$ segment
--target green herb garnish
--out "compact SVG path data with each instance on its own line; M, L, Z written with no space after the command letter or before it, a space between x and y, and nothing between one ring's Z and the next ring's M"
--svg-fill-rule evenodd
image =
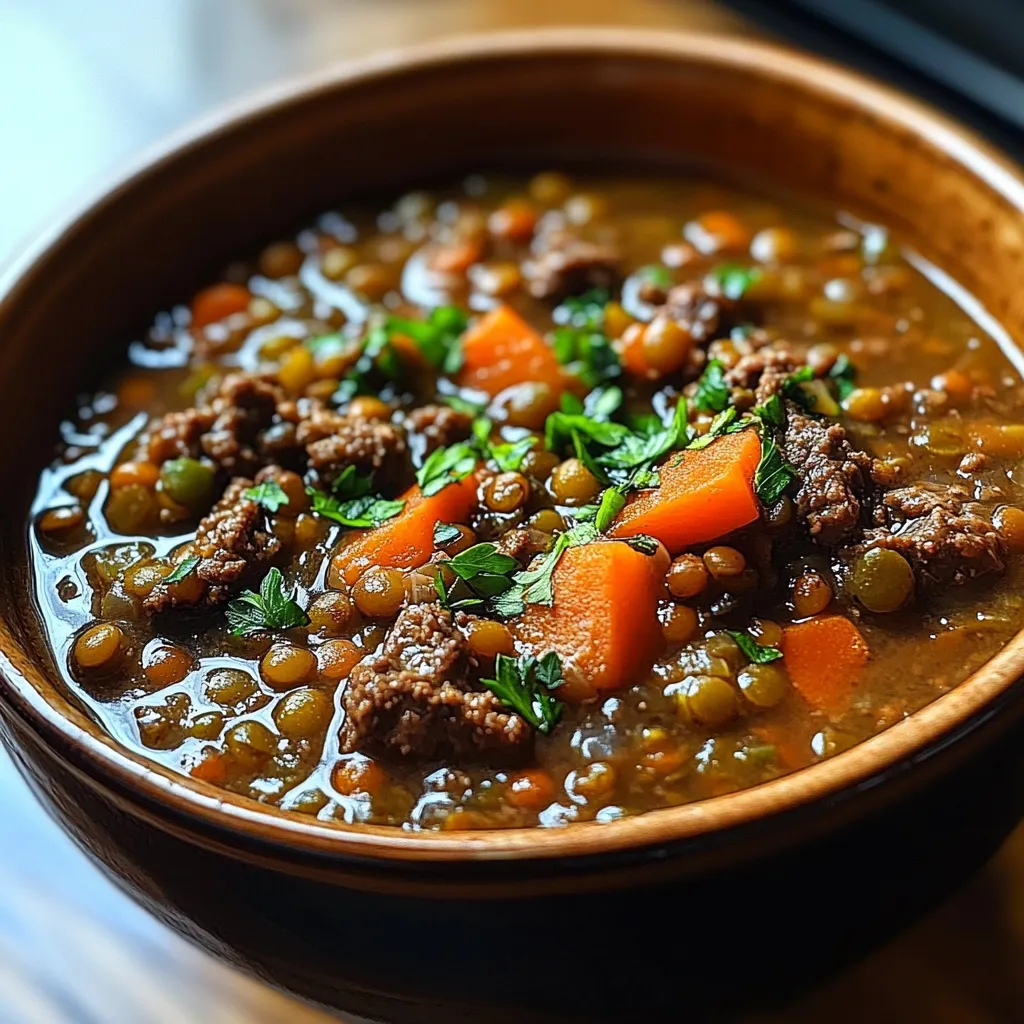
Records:
M765 664L773 662L783 657L782 651L775 647L761 644L756 641L746 632L731 630L726 630L727 634L735 641L748 661L755 664Z
M828 372L828 378L835 383L836 391L840 401L844 400L856 389L857 369L846 354L842 353L837 358Z
M495 678L482 680L483 685L492 691L503 704L520 714L529 724L542 733L547 734L559 721L564 705L550 693L563 683L561 662L555 652L549 652L538 660L527 654L516 658L499 653L495 660Z
M699 410L706 411L721 412L729 405L731 394L730 389L725 380L725 369L720 360L712 359L708 363L699 381L693 397L694 406Z
M270 569L262 581L259 593L247 590L228 604L226 611L227 620L233 635L245 637L261 631L282 630L307 625L310 621L305 611L285 589L284 578L276 567Z
M429 496L438 493L450 484L455 483L469 476L475 469L479 460L479 454L476 444L471 441L462 441L447 447L438 448L429 454L416 474L417 481L423 494Z
M687 450L700 450L707 447L715 440L726 433L734 432L731 428L739 429L747 424L738 422L739 414L735 407L729 406L723 411L716 415L705 433L695 438L686 445Z
M276 512L282 507L288 505L289 501L287 494L276 480L269 479L243 491L243 496L249 500L253 501L272 512Z
M740 300L749 288L762 277L762 271L756 267L749 267L734 263L722 263L712 268L709 272L708 276L717 283L723 295L727 298L733 300Z
M331 520L345 527L363 529L376 527L399 514L405 507L404 500L388 500L379 495L368 494L342 501L315 488L309 487L306 492L311 499L313 512Z
M610 487L605 489L601 496L601 500L596 512L593 524L600 533L604 533L612 524L625 505L627 498L620 488Z
M446 374L456 373L463 365L463 354L461 346L461 338L468 325L468 318L462 310L454 306L440 306L431 310L426 320L416 320L389 316L385 322L384 328L390 340L398 335L410 338L431 366Z
M552 349L560 364L564 365L590 388L621 374L621 366L618 356L604 330L604 312L609 296L605 290L593 290L581 296L568 299L555 309L553 316L558 325L551 335Z
M669 269L663 265L659 264L653 264L640 267L633 275L640 278L646 282L660 289L669 289L673 284L673 278Z
M180 562L170 574L162 580L163 585L168 585L178 583L184 580L194 572L202 560L200 556L189 556Z
M537 444L537 438L530 435L513 442L492 442L491 435L493 428L493 422L486 418L479 417L473 421L472 430L473 439L482 459L493 462L502 472L518 472L524 458Z
M496 598L513 588L512 574L518 570L519 564L515 558L499 552L494 544L485 542L473 546L442 563L450 569L458 579L450 588L446 586L440 571L435 577L435 587L444 606L451 609L479 606L488 600ZM464 584L471 596L452 599L460 581Z
M440 548L445 546L457 540L463 535L458 525L436 521L433 532L433 542L435 547Z

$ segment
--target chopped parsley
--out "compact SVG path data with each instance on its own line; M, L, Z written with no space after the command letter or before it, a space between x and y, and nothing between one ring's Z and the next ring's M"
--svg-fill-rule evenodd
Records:
M708 277L717 284L726 298L733 300L740 300L749 288L762 277L762 271L756 267L748 267L737 263L727 262L713 267L709 272Z
M473 438L482 459L491 461L503 472L518 472L524 458L537 445L537 439L532 435L528 435L516 441L510 442L492 442L491 435L493 428L493 421L479 416L473 423L472 428Z
M365 495L342 501L315 488L309 487L307 493L311 499L313 512L349 528L364 529L376 527L399 514L405 507L405 500L388 500L379 495Z
M735 407L730 406L715 416L706 432L690 441L686 446L686 450L700 450L707 447L716 439L726 433L734 432L741 429L747 425L745 421L740 421L738 412Z
M659 264L641 266L633 275L640 278L647 283L661 289L668 289L674 284L671 272L666 266Z
M424 496L430 496L438 493L450 484L455 483L469 476L475 469L479 460L479 453L475 441L462 441L447 447L438 448L429 454L416 474L416 479Z
M289 500L287 494L276 480L269 479L243 491L244 497L266 508L271 512L276 512L281 508L289 504Z
M498 597L513 588L512 574L520 567L515 558L499 552L494 544L486 542L472 546L442 563L458 578L451 586L447 586L440 571L434 576L435 588L444 607L451 609L476 607Z
M442 306L432 309L425 320L415 320L390 316L385 320L384 328L390 339L398 335L411 339L430 365L446 374L456 373L463 365L463 354L461 346L461 338L468 325L468 318L462 310L454 306Z
M281 630L307 625L310 621L305 611L285 589L284 578L276 567L270 569L262 581L259 593L247 590L228 604L226 611L227 620L233 635L245 637L262 631Z
M827 376L835 385L837 394L840 400L844 400L856 389L857 369L846 354L842 353L838 357L830 369Z
M816 404L814 396L803 386L814 380L814 372L810 366L803 366L786 378L782 385L782 391L786 398L798 405L804 412L815 413Z
M796 470L783 455L779 437L786 424L785 410L781 397L776 393L766 402L753 410L753 416L757 420L761 441L761 456L755 472L755 490L762 505L768 509L775 504L797 476Z
M439 520L435 524L433 532L433 543L436 548L442 548L457 540L463 535L458 525L443 522Z
M773 662L783 657L782 651L775 647L761 644L752 638L748 633L734 630L726 630L727 634L735 641L748 661L755 664L765 664Z
M731 394L730 389L725 380L723 363L716 359L710 359L698 383L696 391L693 397L693 404L699 410L709 412L721 412L729 405Z
M345 468L332 485L330 495L310 486L305 489L311 500L313 512L323 516L345 527L366 529L378 526L397 515L404 509L405 502L401 500L389 500L378 494L372 493L372 480L357 473L354 466L350 465Z
M609 296L605 290L592 290L581 296L568 299L553 311L557 326L551 334L552 349L560 364L564 365L591 389L621 374L621 365L617 354L604 330L604 312Z
M516 658L499 653L495 660L495 678L481 681L506 706L518 713L539 732L546 734L559 722L564 705L551 693L563 683L562 666L556 652L549 652L538 660L529 654Z
M175 568L172 573L163 579L162 584L167 585L178 583L190 576L196 569L201 561L201 556L189 556L180 562Z

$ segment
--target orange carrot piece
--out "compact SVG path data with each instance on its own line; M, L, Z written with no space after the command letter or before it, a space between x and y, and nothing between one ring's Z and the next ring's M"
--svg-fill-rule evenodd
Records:
M332 558L332 570L351 586L371 565L406 569L422 566L429 560L434 548L433 533L436 521L465 523L477 501L477 482L473 474L428 497L423 496L418 486L414 486L401 496L407 505L398 516L371 530L352 534L350 539Z
M209 748L203 752L200 759L189 768L189 773L193 778L216 785L222 784L227 779L229 764L229 757L225 753Z
M821 615L784 628L781 644L785 667L794 686L808 704L816 709L829 712L839 712L845 708L869 655L869 648L861 633L850 620L840 615Z
M656 610L667 565L664 557L645 555L624 543L607 541L572 547L564 553L553 575L554 601L552 606L530 604L512 627L517 640L538 656L554 650L563 661L567 681L557 692L565 700L581 700L628 685L656 652L661 636Z
M648 534L663 542L671 554L678 554L694 544L714 540L755 520L759 514L759 505L754 492L753 481L761 451L759 438L752 429L722 436L703 449L671 456L659 469L661 483L658 488L640 492L626 504L610 532L611 536L624 537Z
M194 328L200 328L222 320L233 314L245 311L248 307L251 297L250 292L244 286L228 283L221 283L209 287L201 291L194 297L191 308L191 323Z
M508 306L500 306L479 319L464 335L462 345L465 362L458 378L458 383L495 396L509 388L528 382L542 382L559 394L563 388L562 370L553 351L539 334Z

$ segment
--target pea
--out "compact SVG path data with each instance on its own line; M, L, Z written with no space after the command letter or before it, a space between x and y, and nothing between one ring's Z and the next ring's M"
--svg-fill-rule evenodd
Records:
M701 675L689 678L684 690L686 708L692 718L703 725L712 728L720 727L732 719L737 711L737 696L734 687L726 680L718 676Z
M566 525L564 519L553 509L548 508L540 510L533 515L528 522L529 527L542 533L553 534L564 531Z
M788 680L783 669L773 662L768 664L752 664L743 669L737 677L737 682L744 697L757 707L768 708L776 706L785 697L788 687Z
M157 512L157 506L152 490L137 484L133 484L113 490L105 507L105 515L110 525L117 533L132 534L143 531Z
M674 372L684 365L694 344L693 338L688 330L667 316L659 315L653 318L643 331L641 347L645 364L660 376Z
M832 599L832 589L828 582L817 572L813 570L805 570L794 581L792 591L792 602L795 613L798 618L805 618L818 614L828 606Z
M502 472L489 479L484 488L484 502L489 510L500 513L510 513L518 509L526 502L530 493L530 484L522 474L514 472Z
M100 623L85 630L77 639L74 646L74 655L77 663L82 669L95 670L113 667L119 661L125 641L124 632L115 623Z
M703 557L704 564L711 576L717 580L727 579L741 575L746 567L746 560L742 553L734 548L727 546L715 546L707 550Z
M274 720L281 734L291 739L313 738L325 728L330 720L332 709L330 699L321 691L310 688L303 688L285 695L274 711Z
M661 613L660 618L663 637L667 643L684 643L692 638L696 631L698 624L698 617L694 609L682 604L672 604Z
M352 588L352 596L356 606L362 614L372 618L390 618L396 616L405 599L404 578L398 570L387 568L376 568L367 571Z
M492 659L499 653L512 654L514 649L514 644L512 634L504 624L491 620L479 619L472 622L467 631L467 638L469 646L476 654L485 658Z
M258 685L255 679L248 673L239 669L219 668L209 673L204 684L204 697L212 703L227 707L232 707L238 705L257 692Z
M705 650L709 657L724 659L734 670L741 666L746 660L737 643L725 631L709 637L705 643Z
M897 552L886 548L872 548L861 555L855 560L851 581L851 588L858 601L868 610L879 613L887 613L897 610L909 600L914 590L914 577L912 568L906 559Z
M245 720L231 727L225 735L225 747L244 771L255 771L273 755L277 748L277 738L267 726L256 720Z
M160 643L159 645L144 652L143 663L143 670L148 681L153 685L160 688L179 682L186 677L191 669L193 660L189 652L178 646L167 643Z
M1024 550L1024 511L1014 506L1002 506L996 511L993 522L996 529L1010 548L1016 551Z
M498 417L511 426L520 427L531 430L542 430L547 417L559 407L559 396L547 383L538 381L525 383L508 388L498 399Z
M578 506L586 504L595 498L600 490L600 483L582 461L576 458L569 458L560 464L551 475L551 490L556 500L561 504Z
M123 585L126 592L134 597L145 598L164 578L172 573L173 567L166 563L147 561L130 566L124 574Z
M692 554L683 554L674 560L671 564L666 578L669 591L674 597L685 599L697 596L706 588L708 581L708 570L704 562L699 556Z
M524 458L521 464L521 471L527 476L540 481L546 481L559 464L559 456L543 449L533 448Z
M214 469L210 465L191 458L183 457L165 462L161 468L160 479L161 489L174 501L184 506L194 513L202 511L209 507L212 501L215 478Z
M349 621L352 613L352 602L346 594L340 591L329 591L317 597L311 605L308 612L312 628L326 635L336 635L342 632Z
M316 670L317 662L315 655L307 649L288 644L279 644L274 646L263 656L260 666L261 675L265 682L274 689L283 690L299 685L311 677Z

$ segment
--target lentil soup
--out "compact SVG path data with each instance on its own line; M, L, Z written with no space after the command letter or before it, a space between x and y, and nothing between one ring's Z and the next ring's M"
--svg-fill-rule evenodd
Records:
M578 180L548 171L522 182L474 177L446 194L410 193L382 211L331 212L156 319L110 388L83 398L38 489L31 529L36 603L66 685L118 741L196 779L327 821L390 823L408 829L484 828L608 819L737 790L817 762L885 728L964 680L1021 626L1020 553L1024 546L1024 392L1003 350L878 227L806 211L693 179Z

